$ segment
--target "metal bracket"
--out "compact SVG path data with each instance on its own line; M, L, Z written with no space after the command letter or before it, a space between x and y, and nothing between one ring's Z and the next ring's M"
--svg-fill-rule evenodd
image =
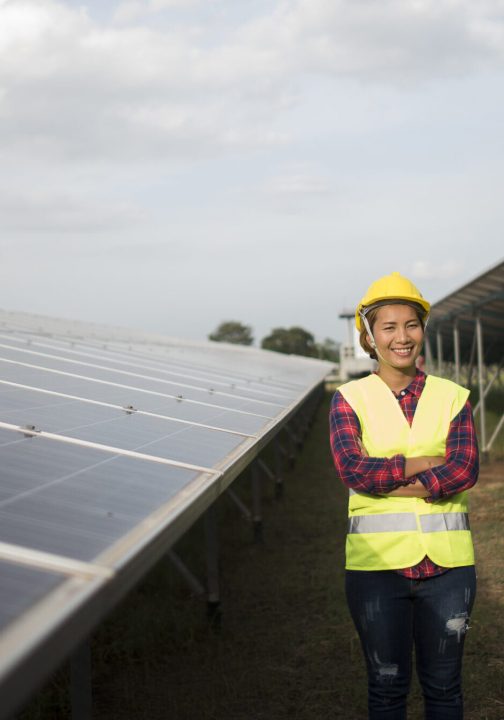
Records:
M205 594L205 589L202 584L182 560L177 553L171 550L166 554L169 560L186 582L196 596L201 596Z
M231 487L227 487L226 493L239 510L246 521L252 522L252 514L245 504L234 491Z

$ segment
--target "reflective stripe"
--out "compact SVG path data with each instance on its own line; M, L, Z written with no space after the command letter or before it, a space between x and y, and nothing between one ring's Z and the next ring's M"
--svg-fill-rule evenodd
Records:
M354 516L349 518L348 533L369 533L392 532L417 531L416 515L412 513L385 513L381 514ZM460 512L438 513L419 516L422 532L429 533L447 531L470 530L468 514Z
M470 530L468 514L461 512L454 512L450 513L438 513L420 516L421 527L423 532L428 533L447 531Z
M383 514L353 516L349 518L348 529L348 533L369 533L392 532L415 531L417 530L416 514L412 513L387 513Z

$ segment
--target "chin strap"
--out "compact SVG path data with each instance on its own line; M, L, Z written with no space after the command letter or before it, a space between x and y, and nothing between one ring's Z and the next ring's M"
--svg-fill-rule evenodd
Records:
M370 340L370 343L379 359L385 364L390 365L381 354L378 349L371 329L369 323L365 314L361 311L359 314L364 325Z

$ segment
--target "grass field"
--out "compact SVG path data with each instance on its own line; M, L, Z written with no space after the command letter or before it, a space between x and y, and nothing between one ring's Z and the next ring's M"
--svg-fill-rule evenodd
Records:
M343 590L343 558L347 494L333 471L327 439L328 395L294 469L285 476L286 492L282 501L274 501L273 485L265 487L263 544L252 544L252 531L224 496L219 503L221 556L222 620L220 631L206 622L204 601L192 596L168 562L160 563L101 627L93 637L94 693L94 717L98 720L330 720L360 720L366 717L365 673L357 638L345 604ZM465 671L466 720L504 720L502 635L504 551L500 522L504 504L503 461L484 466L478 484L472 491L472 524L478 560L479 591L467 641ZM61 669L21 716L22 720L58 720L69 717L66 668ZM203 577L202 526L198 523L176 548L196 573ZM420 691L415 683L410 704L410 720L423 718ZM249 498L247 478L241 478L236 489L243 499Z

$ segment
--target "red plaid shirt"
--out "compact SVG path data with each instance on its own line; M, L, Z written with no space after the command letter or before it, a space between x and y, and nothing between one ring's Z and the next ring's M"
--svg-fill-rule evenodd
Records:
M338 390L332 400L330 415L330 440L335 467L344 484L355 491L381 495L419 479L431 495L425 502L432 502L461 492L473 486L477 480L479 468L479 459L477 441L470 405L468 401L450 424L446 445L446 463L409 478L404 478L405 456L401 455L385 458L363 456L360 446L361 428L357 415ZM417 405L425 384L426 375L419 369L409 386L396 396L403 413L411 426ZM412 579L420 579L443 573L446 569L435 564L426 556L422 561L413 567L396 571Z

